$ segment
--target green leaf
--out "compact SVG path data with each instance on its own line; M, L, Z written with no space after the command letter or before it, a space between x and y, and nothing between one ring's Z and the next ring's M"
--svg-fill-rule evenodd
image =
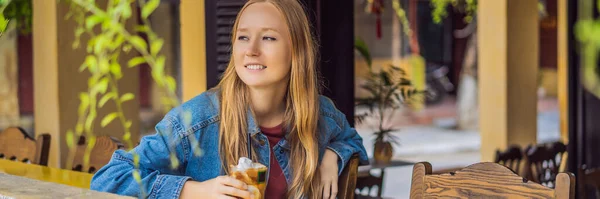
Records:
M171 165L171 169L175 169L179 167L179 161L173 152L172 154L171 152L170 157Z
M96 25L101 22L105 19L103 15L92 15L88 17L87 18L85 22L85 26L87 29L91 29Z
M134 156L133 160L134 158L134 166L137 168L139 165L140 158L139 154L136 153L132 156Z
M356 36L354 46L365 60L366 61L368 66L371 67L372 63L372 61L368 48L366 44L361 38L357 37Z
M123 140L125 141L129 141L131 138L131 133L129 132L125 133L123 136Z
M85 64L88 68L91 71L89 72L95 73L97 71L97 67L98 63L96 57L93 55L88 55L85 60Z
M110 71L110 67L109 60L105 59L100 59L99 62L99 68L101 73L108 73Z
M87 150L91 151L95 145L96 143L96 136L89 136L89 138L87 140Z
M114 120L118 115L118 113L116 112L112 112L114 113L111 113L107 115L103 118L101 122L101 126L104 127Z
M164 75L165 61L165 56L159 56L156 61L156 64L152 71L155 72L161 77Z
M109 83L109 79L105 77L103 78L95 85L93 89L94 89L98 92L101 93L105 93L107 89Z
M132 10L130 5L126 4L123 5L122 17L125 19L126 19L130 18L132 14Z
M149 30L148 26L144 25L137 25L137 27L136 25L134 29L136 32L140 32L145 33Z
M116 61L112 61L110 65L110 71L111 73L117 80L122 78L122 73L120 64Z
M90 113L86 119L84 129L85 127L86 132L91 132L91 129L92 125L97 113L93 110L91 110Z
M68 130L66 134L66 142L69 149L72 149L75 144L74 141L74 135L72 131L73 130Z
M144 63L146 63L146 59L145 61L144 57L138 56L139 57L135 57L128 61L128 67L130 67L130 68L141 64Z
M124 127L128 129L132 126L132 122L131 121L127 121L124 126Z
M151 54L154 56L156 56L160 51L163 45L164 41L163 39L158 39L154 41L151 44Z
M81 135L84 129L83 124L79 123L76 125L76 135Z
M84 114L88 107L90 102L88 93L82 92L81 92L79 96L80 102L79 108L78 111L78 115L82 116Z
M392 83L389 76L389 73L385 72L381 72L380 74L380 78L381 78L385 85L385 86L389 86L393 84Z
M144 19L146 19L159 5L160 4L160 0L149 0L144 6L142 9L141 16Z
M113 92L112 92L110 93L109 93L103 96L100 100L98 105L99 107L103 107L107 101L115 97L117 95Z
M137 36L133 36L129 38L128 42L136 48L143 51L147 50L147 45L145 41L141 37Z
M134 99L134 94L130 93L127 93L125 94L120 97L121 103Z
M169 90L171 91L175 91L176 89L176 82L174 78L170 76L166 76L166 84Z
M115 51L114 50L118 47L122 45L125 40L123 36L119 34L120 35L117 35L113 41L111 48L111 50Z
M141 179L141 175L140 174L138 171L139 170L134 170L132 173L132 174L134 178L137 183L142 183Z

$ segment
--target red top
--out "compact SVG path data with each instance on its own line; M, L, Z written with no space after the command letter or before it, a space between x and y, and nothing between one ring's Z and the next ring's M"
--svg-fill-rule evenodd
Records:
M278 125L279 126L269 128L261 127L260 128L263 134L267 136L268 140L269 140L271 157L270 160L270 166L268 183L266 189L264 198L269 198L267 199L275 198L285 198L287 190L287 183L283 172L274 155L273 148L285 135L283 131L282 124Z

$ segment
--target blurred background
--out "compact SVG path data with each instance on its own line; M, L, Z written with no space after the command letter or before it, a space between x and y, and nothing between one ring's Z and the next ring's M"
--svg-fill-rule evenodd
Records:
M561 143L567 148L554 154L555 167L578 174L581 166L600 168L600 123L594 122L600 115L600 84L597 58L600 42L598 25L599 1L592 0L300 0L306 8L321 55L318 69L323 77L323 94L331 98L363 138L363 143L372 159L372 165L359 168L357 184L375 189L357 190L357 194L391 198L409 198L412 164L422 161L432 162L434 172L449 171L483 161L497 161L503 151L517 145L525 159L534 153L528 149ZM48 167L69 168L69 152L75 145L85 143L85 137L110 136L130 147L136 146L142 136L154 133L154 126L170 109L216 85L228 62L233 21L246 0L96 0L1 0L3 16L0 20L0 128L20 127L25 134L34 139L43 134L52 136L48 154Z

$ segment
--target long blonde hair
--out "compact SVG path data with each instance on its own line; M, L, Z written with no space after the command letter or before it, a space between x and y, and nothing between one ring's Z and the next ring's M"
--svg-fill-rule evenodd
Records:
M240 16L249 5L259 2L271 3L281 12L285 19L290 33L292 49L290 79L285 99L286 103L284 126L289 134L287 137L291 147L290 162L292 173L292 179L287 192L288 198L298 198L302 197L315 198L321 198L321 192L319 188L318 153L317 129L319 104L318 98L319 92L318 75L316 69L317 51L315 42L310 31L309 22L302 6L295 0L250 0L243 7L236 18L232 32L232 43L236 41L236 34ZM246 148L247 140L247 112L249 108L250 101L247 87L236 73L233 57L231 59L221 81L217 87L220 91L220 143L220 153L224 170L229 174L229 169L227 165L236 163L239 157L249 155Z

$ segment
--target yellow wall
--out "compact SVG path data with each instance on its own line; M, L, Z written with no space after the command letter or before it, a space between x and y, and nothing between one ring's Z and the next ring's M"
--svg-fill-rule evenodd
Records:
M184 102L201 93L207 89L206 70L206 55L205 51L206 47L205 36L205 25L204 0L181 0L180 6L181 42L181 75L182 97Z
M511 144L526 145L536 143L537 87L538 53L538 16L536 0L495 0L493 1L480 1L478 5L478 45L479 66L478 70L479 80L480 123L481 145L481 161L492 161L496 149L504 149Z

